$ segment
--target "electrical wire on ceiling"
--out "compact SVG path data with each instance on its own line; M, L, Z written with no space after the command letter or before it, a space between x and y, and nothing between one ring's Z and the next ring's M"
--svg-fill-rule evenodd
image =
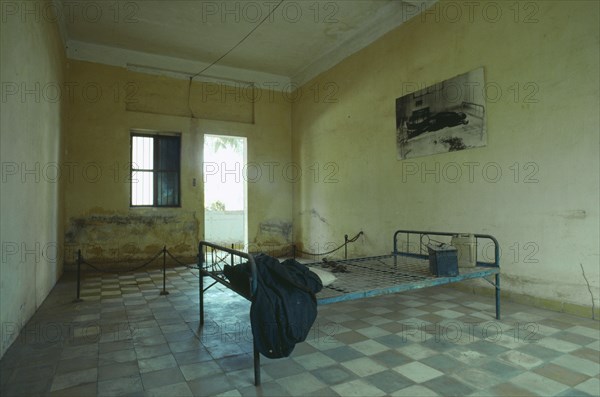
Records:
M280 0L262 20L255 26L237 43L217 59L203 69L197 73L189 77L188 92L188 107L192 118L195 118L190 102L191 90L192 82L194 78L200 75L223 59L224 58L239 46L255 32L280 6L285 0Z

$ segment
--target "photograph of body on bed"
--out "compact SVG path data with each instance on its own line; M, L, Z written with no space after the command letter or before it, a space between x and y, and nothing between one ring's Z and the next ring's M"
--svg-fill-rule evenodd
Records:
M479 68L469 72L410 93L396 99L396 127L398 158L399 160L473 148L485 146L487 142L485 101L487 90L484 79L484 68Z

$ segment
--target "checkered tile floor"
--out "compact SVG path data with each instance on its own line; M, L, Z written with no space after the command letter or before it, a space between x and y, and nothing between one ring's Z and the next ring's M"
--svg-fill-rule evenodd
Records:
M74 304L75 281L71 273L64 276L0 362L0 394L4 396L23 395L82 396L143 395L148 396L239 395L445 396L600 396L600 322L503 301L503 320L495 321L492 298L471 295L449 288L439 287L318 307L319 315L307 342L299 344L289 358L271 360L261 357L263 385L258 388L253 386L252 343L249 319L249 302L218 285L206 293L206 323L202 334L198 335L198 280L196 271L182 267L167 271L167 296L161 296L162 274L158 271L116 275L88 275L82 285L82 302Z

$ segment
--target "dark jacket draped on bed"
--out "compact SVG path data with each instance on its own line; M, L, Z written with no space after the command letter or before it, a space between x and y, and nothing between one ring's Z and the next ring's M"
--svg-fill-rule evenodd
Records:
M305 266L291 259L280 263L277 259L264 254L258 254L254 258L257 267L258 277L257 290L252 299L250 316L254 343L259 352L268 358L278 358L290 356L296 344L305 340L317 316L317 304L315 294L319 292L322 288L321 280ZM250 273L248 264L242 264L232 267L226 265L224 273L236 289L249 296L249 285L248 278Z

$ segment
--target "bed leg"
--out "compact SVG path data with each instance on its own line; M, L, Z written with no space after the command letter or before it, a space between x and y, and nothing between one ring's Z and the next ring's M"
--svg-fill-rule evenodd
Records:
M500 308L500 275L496 273L495 278L495 290L496 310L496 319L499 320L501 319Z
M199 276L199 314L200 326L202 327L204 324L204 295L203 280L203 276L202 271L200 271Z
M255 345L254 346L253 350L254 362L254 372L255 386L260 386L261 382L260 363L260 355Z

